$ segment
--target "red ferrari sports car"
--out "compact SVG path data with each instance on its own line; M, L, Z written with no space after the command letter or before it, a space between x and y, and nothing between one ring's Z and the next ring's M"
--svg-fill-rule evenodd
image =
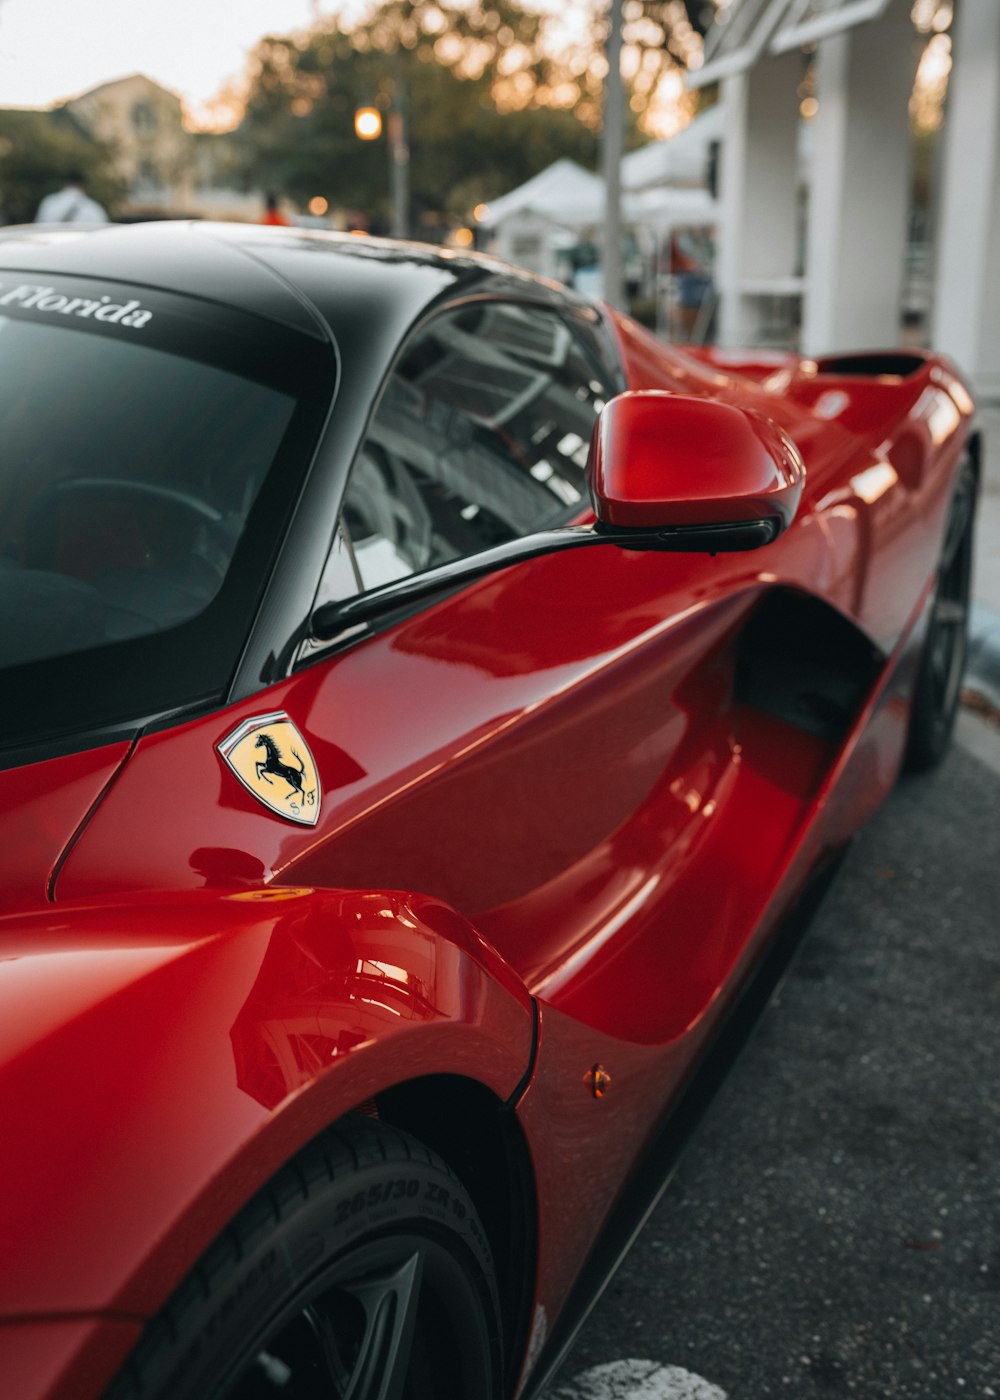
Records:
M979 452L968 391L947 361L919 351L821 358L671 349L614 312L482 257L296 231L163 224L93 231L15 230L0 238L0 579L2 808L0 954L0 1369L5 1400L492 1400L538 1393L668 1174L671 1162L835 858L892 786L902 763L933 764L949 742L963 660Z

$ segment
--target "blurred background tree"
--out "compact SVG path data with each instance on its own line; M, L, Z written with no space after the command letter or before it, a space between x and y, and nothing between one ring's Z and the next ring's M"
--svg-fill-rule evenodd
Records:
M474 185L477 199L488 198L516 184L563 155L591 165L596 155L596 135L568 109L504 115L497 107L486 70L515 32L530 44L538 31L538 20L504 4L489 11L498 26L477 32L476 12L392 2L349 31L328 23L304 37L272 36L262 41L255 51L243 122L234 134L249 182L278 189L303 204L318 193L334 204L375 211L385 219L388 211L388 156L385 138L364 143L354 133L354 110L372 104L387 112L394 99L406 103L415 219L433 211L461 216Z
M602 49L607 7L598 3L574 10L571 24L565 14L538 14L505 0L487 6L478 0L385 0L351 21L343 16L321 22L306 34L265 37L252 55L243 120L234 137L247 183L277 189L302 204L319 194L335 205L375 211L384 227L389 208L387 140L360 141L354 133L353 116L358 107L406 102L415 227L437 213L463 218L471 203L485 201L517 185L562 156L592 168L596 162L605 64ZM693 116L697 99L683 88L683 68L701 48L699 14L708 0L626 0L623 66L630 91L630 144L679 129Z
M71 118L62 113L10 109L0 111L0 207L4 221L11 223L31 222L43 196L63 187L67 173L75 169L85 175L88 193L103 206L112 219L124 194L123 182L114 171L112 150L78 131Z

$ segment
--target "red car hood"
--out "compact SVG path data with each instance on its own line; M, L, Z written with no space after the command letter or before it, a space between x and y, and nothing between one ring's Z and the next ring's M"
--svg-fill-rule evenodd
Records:
M10 913L39 907L48 901L48 890L65 852L129 752L128 740L103 747L0 771L0 811L4 818L4 830L0 848L0 913Z

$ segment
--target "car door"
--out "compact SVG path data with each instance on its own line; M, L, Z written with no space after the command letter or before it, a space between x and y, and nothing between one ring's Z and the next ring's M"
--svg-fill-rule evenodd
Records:
M703 836L705 810L731 775L733 748L727 713L726 665L718 653L754 595L699 605L690 591L703 564L693 558L630 554L610 547L537 559L498 573L419 609L317 666L308 729L349 757L340 787L325 783L322 831L275 876L295 883L414 889L439 896L476 922L532 988L556 991L597 948L648 923L666 891L668 865ZM482 300L447 311L424 326L407 347L387 383L352 472L343 508L343 530L358 588L368 589L526 533L589 516L584 475L590 432L612 386L569 323L552 309Z

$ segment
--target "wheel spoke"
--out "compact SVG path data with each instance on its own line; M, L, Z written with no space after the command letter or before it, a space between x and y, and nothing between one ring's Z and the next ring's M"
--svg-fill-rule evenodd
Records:
M313 1334L326 1366L336 1385L336 1394L340 1396L349 1392L351 1366L342 1357L341 1343L329 1318L325 1316L314 1306L308 1306L303 1311L302 1317Z
M971 487L967 486L959 490L954 500L946 532L946 537L941 559L941 571L946 572L954 561L966 537L972 514L974 496Z
M976 490L970 477L961 480L952 501L941 555L936 595L932 610L925 659L926 674L933 706L933 719L936 726L947 725L957 703L965 654L965 640L968 621L971 556L971 536Z
M342 1287L364 1308L365 1331L344 1400L402 1400L410 1363L422 1277L422 1255L417 1250L399 1268L352 1282Z
M934 623L941 626L955 626L964 624L968 610L964 601L940 596L935 603L934 612Z

